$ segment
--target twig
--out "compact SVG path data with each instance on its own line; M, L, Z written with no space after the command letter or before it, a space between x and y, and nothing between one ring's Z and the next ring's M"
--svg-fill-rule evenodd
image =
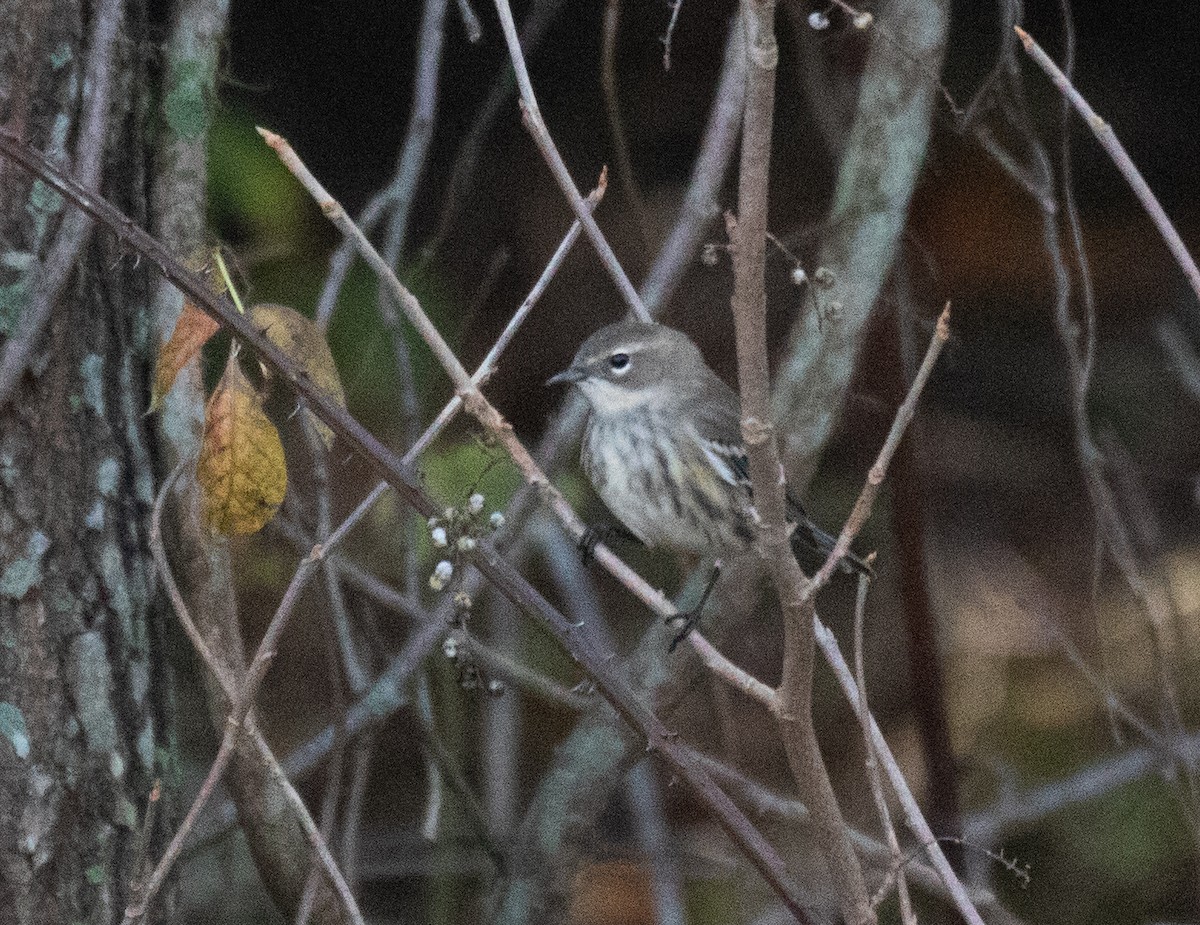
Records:
M671 12L666 30L662 39L663 49L663 65L664 71L669 71L671 66L671 54L673 39L680 12L683 4L683 0L668 0Z
M878 726L871 714L861 714L861 697L858 687L833 634L818 618L814 617L814 630L816 641L861 723L869 727L868 733L872 738L878 761L902 807L906 823L927 854L932 865L941 878L955 906L969 925L984 925L983 920L968 892L947 860L937 840L921 812L920 808Z
M574 711L586 709L592 701L587 697L579 695L467 633L455 630L448 634L468 657L477 661L484 669L525 692L550 703L555 703ZM327 550L325 559L338 569L342 579L357 587L377 603L423 625L444 623L443 616L427 611L418 603L408 600L378 578L355 564L340 558L333 550ZM305 538L301 528L285 522L274 524L293 546L301 550L312 549L313 543ZM361 723L354 723L352 737L364 728ZM380 710L379 717L386 718L391 712ZM369 700L371 695L368 690L363 696ZM356 706L350 713L355 715Z
M154 833L158 808L162 792L161 779L155 778L152 783L141 825L138 831L135 843L134 861L131 867L132 875L129 887L129 894L133 901L140 901L143 878L149 867L149 854Z
M672 856L670 832L663 803L663 794L650 762L642 761L631 768L626 778L626 792L631 808L639 850L648 861L651 873L651 891L657 925L686 925L687 919L680 865Z
M917 925L907 884L904 856L900 848L881 780L878 759L868 725L864 723L863 728L867 754L866 771L876 809L891 857L891 869L894 873L902 924L907 925ZM868 575L860 575L855 609L854 638L855 673L860 695L859 716L870 716L866 682L863 641L866 605L870 581ZM884 896L878 893L873 905L877 907Z
M512 67L505 60L493 80L487 97L470 120L471 127L458 149L444 195L435 231L422 248L424 261L428 261L440 250L472 186L472 181L486 141L504 105L515 88ZM521 45L527 55L538 47L566 0L532 0L521 26Z
M369 674L355 640L338 571L331 559L322 556L321 570L330 607L326 611L326 644L333 701L339 714L344 715L346 707L346 681L354 698L358 698L369 684ZM302 426L310 453L316 490L316 532L319 544L327 541L332 529L327 446L307 412L302 418ZM326 843L332 842L341 797L346 748L345 728L339 724L335 736L335 746L322 799L320 831ZM295 925L306 925L317 894L319 867L314 859L295 919ZM354 755L356 764L361 759L369 763L370 754L356 748Z
M1070 112L1070 101L1064 97L1061 109L1061 140L1060 187L1071 239L1082 300L1084 329L1082 337L1081 364L1083 379L1090 381L1095 359L1097 332L1097 320L1094 288L1078 208L1073 174L1072 135L1069 128ZM1076 46L1076 33L1069 0L1061 0L1059 5L1064 31L1064 73L1069 76L1074 73Z
M160 488L152 514L149 545L160 575L177 616L205 664L224 692L230 707L229 720L233 719L239 693L233 675L212 653L191 618L187 607L179 591L167 558L161 532L161 519L165 498L185 463L181 463ZM350 921L362 925L363 920L352 895L306 807L283 773L276 758L251 719L244 718L244 728L269 771L280 787L311 844L317 859L338 896ZM186 833L194 824L206 796L203 788L150 878L140 890L124 916L127 923L144 915L172 864L180 853ZM205 782L210 792L220 775L215 761ZM228 734L222 742L222 750L233 745Z
M340 581L340 572L329 558L322 554L321 570L330 607L327 614L330 627L336 641L341 660L341 668L353 694L359 696L367 686L369 673L365 666L354 634ZM332 532L331 505L328 465L328 452L322 436L318 433L310 417L304 416L303 429L308 446L316 489L316 545L324 549Z
M630 310L641 320L650 321L650 316L599 227L590 213L552 139L541 115L526 66L508 0L495 0L497 9L517 81L517 85L523 102L523 119L559 186L583 226L597 253Z
M995 61L962 111L956 114L956 128L961 132L971 131L978 132L982 125L979 117L991 101L996 86L1003 78L1013 59L1014 36L1010 28L1021 11L1021 5L1013 0L1005 0L998 5L1004 20L1000 24L1000 44Z
M551 485L546 474L512 432L511 428L478 389L483 380L469 377L440 334L424 314L418 301L401 283L336 201L332 199L283 138L260 128L261 133L290 170L318 202L326 214L344 233L352 238L361 255L402 302L415 326L451 379L456 389L456 397L505 448L527 482L552 509L574 540L580 540L586 527L559 491ZM657 591L649 587L636 573L601 543L594 551L595 559L645 603L665 617L677 616L677 610ZM406 469L413 463L415 455L411 449L401 462ZM450 417L449 405L432 427ZM352 515L334 535L338 534L354 519ZM603 193L605 176L602 172L599 190ZM418 441L413 450L423 447L423 441ZM513 320L518 323L524 317L519 314Z
M39 343L41 335L91 236L92 222L83 214L73 210L65 217L40 269L38 282L21 314L20 327L6 342L0 354L0 407L9 402ZM123 19L124 0L103 0L94 11L90 53L84 78L85 110L76 145L73 173L85 189L98 189L102 177L114 73L114 52Z
M315 309L315 320L322 329L326 329L331 321L340 293L350 269L356 252L353 240L345 237L330 257L324 284ZM390 200L390 185L376 193L362 210L356 223L365 234L371 234L382 219Z
M327 773L327 779L322 798L319 829L326 844L331 843L337 819L337 812L341 797L344 758L346 741L344 734L339 736ZM340 673L342 669L339 642L331 626L326 626L325 647L330 679L335 688L334 695L340 711L345 707L345 689ZM317 894L321 872L319 861L314 857L309 866L309 871L298 909L294 918L295 925L307 925Z
M1026 166L1018 162L1008 150L1004 148L986 124L978 123L972 131L975 139L1010 178L1028 194L1040 209L1052 215L1057 213L1058 207L1057 202L1052 195L1047 195L1041 188L1039 181Z
M927 772L925 813L933 830L944 836L961 836L960 787L959 770L951 738L945 670L942 663L938 616L930 597L930 572L927 554L929 536L925 522L927 480L922 477L920 445L923 438L914 421L898 447L890 469L889 525L892 536L905 538L895 545L892 569L899 582L899 608L902 612L909 677L921 678L921 683L913 686L910 696L911 710L916 720ZM906 371L918 367L917 345L907 330L906 318L918 319L918 310L911 292L911 273L908 265L899 268L892 287L898 303L892 319L895 333L896 357L888 364L886 393L890 404L901 405L907 393ZM952 863L960 870L961 845L953 841L943 841Z
M476 661L486 672L501 678L523 692L533 695L547 703L557 704L573 711L582 711L592 705L594 699L575 692L481 641L468 633L461 637L464 652Z
M428 155L433 133L438 97L438 77L442 56L448 0L424 0L416 57L416 71L413 84L409 118L399 162L390 187L390 217L383 238L382 255L387 266L396 267L403 254L411 210ZM410 351L387 290L383 289L379 295L380 315L391 336L400 381L405 443L410 444L416 436L417 420L417 398Z
M713 219L720 214L717 200L741 130L741 119L744 103L746 64L743 32L740 17L735 15L729 27L722 67L707 122L694 163L688 189L676 220L641 287L643 301L652 313L660 312L671 298L687 266L694 260L697 249Z
M1172 750L1171 740L1149 724L1121 699L1106 679L1090 666L1078 647L1062 629L1062 620L1049 616L1043 609L1051 600L1031 568L1021 574L1021 586L1025 594L1037 597L1044 607L1031 606L1018 600L1018 607L1038 621L1066 658L1086 682L1095 691L1110 714L1121 721L1164 755L1194 772L1198 766L1189 755Z
M1176 320L1167 318L1160 322L1155 329L1157 339L1168 355L1171 361L1171 368L1180 384L1194 401L1200 402L1200 358L1183 328Z
M1137 748L1104 757L1076 771L1068 777L1040 786L1013 793L1002 793L991 806L966 815L964 822L964 837L969 841L992 845L1007 834L1042 821L1051 815L1073 806L1107 797L1120 788L1151 774L1169 772L1172 761L1160 748L1150 746ZM1193 764L1200 763L1200 737L1194 735L1169 742L1168 754L1187 755Z
M800 800L784 796L770 789L728 764L702 752L695 751L694 756L727 789L759 815L777 817L805 824L812 822L809 810ZM856 852L873 867L885 872L892 869L894 857L889 846L852 827L848 833ZM938 872L929 866L906 855L904 869L911 883L934 896L949 900L953 898ZM1017 921L999 903L994 894L977 886L965 887L973 905L988 915L989 921Z
M617 166L618 180L634 214L643 245L648 249L652 246L652 239L646 206L634 173L629 151L629 143L621 113L617 79L616 59L619 30L621 0L606 0L603 22L601 57L601 85L605 108L613 138L613 143Z
M471 382L477 387L485 383L494 373L500 357L539 300L567 257L578 238L582 225L577 219L557 248L539 278L471 377ZM420 455L463 407L463 397L456 393L439 414L433 423L415 444L410 452ZM586 202L590 210L594 210L602 199L607 188L607 171L602 171L596 186L588 196Z
M345 877L352 890L357 890L359 886L359 853L363 812L375 749L376 735L372 732L366 732L355 742L351 754L350 784L347 790L342 826L340 855Z
M518 308L471 378L476 386L482 385L492 375L501 356L543 294L576 242L581 229L580 223L576 219L532 289ZM411 465L462 410L463 397L456 393L431 424L410 447L402 460ZM387 481L380 481L336 531L340 538L361 520L388 489ZM396 594L390 588L382 587L347 562L351 577L386 606L397 606L387 598ZM607 185L606 171L602 171L598 182L587 198L588 207L593 210L603 198ZM364 238L360 235L347 234L346 240L356 248ZM313 178L316 188L310 191L316 196L321 188ZM299 159L291 152L292 162L300 164ZM401 606L396 609L411 613L411 609ZM298 177L311 176L306 169Z
M651 860L652 892L657 922L661 925L683 925L686 920L683 898L682 872L670 856L669 829L665 814L660 786L652 767L646 761L638 761L624 777L624 788L633 812L632 824L642 853ZM616 647L591 575L576 552L561 542L561 535L546 518L539 518L532 524L538 546L545 555L553 577L563 599L568 616L577 622L588 622L602 645L610 649Z
M259 126L256 130L289 170L311 194L327 218L354 242L355 248L387 288L410 322L433 352L439 363L451 373L453 378L467 378L466 371L421 308L417 299L403 284L342 207L325 189L311 173L284 138Z
M505 866L504 852L492 837L483 808L458 764L436 731L427 683L422 679L425 689L418 687L417 714L425 747L435 766L441 780L445 782L461 801L463 812L479 843L498 870L503 871ZM432 830L436 835L436 827Z
M191 254L204 245L207 228L205 220L207 144L228 12L228 0L188 0L171 5L169 31L161 49L161 100L154 114L161 125L156 141L147 215L155 233L173 254ZM310 847L311 818L292 788L271 769L274 757L253 728L250 742L242 739L230 775L242 825L262 882L285 915L296 910L310 856L319 849ZM232 586L229 549L208 543L194 491L178 496L179 546L189 565L187 605L196 613L201 635L236 677L244 668L246 659ZM183 371L166 397L158 423L161 445L170 464L196 456L203 421L204 393L197 361ZM151 277L150 299L158 343L166 342L183 304L180 292L162 277ZM316 902L322 923L346 921L338 895L323 883ZM221 717L229 710L229 698L221 686L205 676L204 695L212 716ZM195 118L178 125L167 114L169 100L196 100Z
M425 804L420 830L422 838L426 841L432 843L436 842L441 823L442 812L444 804L445 783L437 763L426 748L424 756L425 774ZM432 726L432 707L428 689L428 676L423 673L416 685L417 711L423 721L427 712L429 722Z
M925 356L906 397L897 412L884 444L869 472L867 480L827 559L804 592L805 600L811 600L827 582L850 548L851 544L870 516L874 503L893 457L916 410L917 405L942 349L949 338L950 303L948 302L939 317L934 335L929 344Z
M325 560L336 569L342 581L356 588L377 604L413 622L423 622L430 619L430 614L420 602L393 587L382 578L344 556L338 547L326 551ZM280 535L301 555L308 553L316 544L315 538L295 522L281 513L267 525ZM373 491L358 506L349 517L358 517L360 509L364 511L376 501L378 496ZM346 527L345 521L338 529Z
M1027 31L1015 25L1014 30L1021 41L1025 51L1047 75L1080 115L1130 186L1161 235L1196 295L1200 300L1200 271L1174 226L1109 124L1097 114L1065 75Z
M416 473L346 411L315 386L289 355L269 341L252 323L215 297L202 281L107 201L80 188L28 147L0 129L0 153L37 175L75 204L105 224L121 240L149 260L201 308L239 338L307 401L315 414L355 450L424 517L440 513L441 507L426 493ZM491 583L522 610L537 618L588 672L602 694L647 743L647 750L660 756L695 793L797 918L807 918L777 852L703 771L688 760L674 734L613 674L607 653L598 650L588 636L564 618L484 538L468 558ZM269 658L269 645L262 645L239 697L238 716ZM283 620L276 619L264 639L264 644L273 644ZM310 556L296 573L304 577ZM489 407L480 395L481 411Z
M403 253L411 209L431 144L438 98L438 75L442 58L448 0L424 0L416 58L416 70L412 90L410 114L403 147L391 187L393 202L391 217L384 239L383 254L388 264L394 267Z
M470 0L456 0L456 6L464 28L468 42L472 44L477 44L481 41L483 33L481 22L470 4Z
M254 703L255 696L272 662L280 639L289 622L296 603L321 560L315 549L298 567L257 649L241 686L230 694L231 706L226 722L226 729L216 756L189 810L146 884L143 896L138 904L128 907L125 916L125 925L129 925L143 918L165 881L201 811L233 758L235 745ZM354 906L346 910L360 924L362 918ZM242 318L234 313L230 317Z
M402 252L413 200L424 168L432 136L438 96L438 77L443 49L447 0L425 0L415 53L416 67L405 138L393 177L387 185L372 197L360 215L357 224L368 235L379 222L390 216L385 233L383 252L388 263L394 266ZM348 238L331 255L325 284L319 299L315 317L322 327L327 327L353 257L353 243ZM400 370L406 370L407 352L397 328L394 308L385 301L381 306L381 318L391 334ZM464 23L472 21L478 31L479 25L466 0L457 0L461 12L465 10Z

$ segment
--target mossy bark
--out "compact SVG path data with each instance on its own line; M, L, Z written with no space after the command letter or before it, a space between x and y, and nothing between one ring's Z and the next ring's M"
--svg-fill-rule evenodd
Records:
M154 483L144 420L149 364L146 269L119 249L110 235L84 230L43 329L32 339L25 370L0 412L0 904L4 920L18 923L119 922L136 878L141 823L152 784L172 763L169 685L163 653L163 611L155 605L146 527ZM90 62L103 4L86 0L27 0L0 4L0 19L13 26L0 31L0 122L52 156L80 163L85 115L97 88ZM107 64L111 78L100 164L101 190L138 221L145 218L145 100L146 9L142 0L125 0ZM8 163L0 171L0 342L12 340L64 227L75 233L63 202Z

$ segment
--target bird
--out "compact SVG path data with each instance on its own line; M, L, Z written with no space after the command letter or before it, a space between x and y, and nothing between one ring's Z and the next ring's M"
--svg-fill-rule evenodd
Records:
M714 562L714 571L698 607L686 615L684 630L672 648L692 629L719 573L721 560L752 549L759 517L754 507L747 455L742 442L740 398L708 365L697 345L682 331L655 322L623 321L605 326L586 339L567 368L548 380L547 385L570 385L578 388L590 407L581 446L581 466L602 501L631 536L650 548L663 548ZM798 558L816 553L825 558L833 548L836 538L815 525L791 493L786 494L787 519L793 524L792 547ZM839 564L844 571L872 575L871 567L851 552ZM583 539L585 555L598 539L591 530Z

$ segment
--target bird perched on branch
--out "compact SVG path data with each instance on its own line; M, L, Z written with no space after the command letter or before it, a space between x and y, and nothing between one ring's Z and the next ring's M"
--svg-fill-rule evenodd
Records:
M684 333L661 324L626 321L603 327L584 342L569 367L546 383L577 385L591 406L580 453L584 470L602 500L630 534L649 547L662 547L718 562L698 607L687 615L684 629L672 647L692 629L719 571L719 557L748 550L755 540L757 517L753 503L748 462L741 438L739 397L709 368L697 346ZM816 526L789 494L787 504L794 553L828 555L836 539ZM871 574L869 566L851 553L840 562L844 571ZM584 538L594 546L595 533Z

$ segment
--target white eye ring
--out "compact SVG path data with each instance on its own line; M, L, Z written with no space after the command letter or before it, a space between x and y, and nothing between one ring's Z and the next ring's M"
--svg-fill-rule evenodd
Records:
M616 375L624 375L630 367L630 358L627 352L619 351L612 354L609 359L609 363L610 367Z

